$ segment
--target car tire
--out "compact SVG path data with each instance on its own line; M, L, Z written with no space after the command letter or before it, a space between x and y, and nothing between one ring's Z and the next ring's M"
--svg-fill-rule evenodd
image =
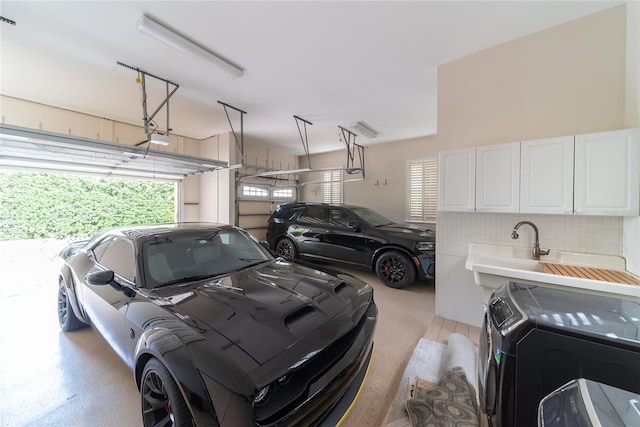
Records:
M73 331L81 328L85 325L76 315L70 303L66 285L63 279L60 279L59 284L58 301L58 305L57 309L58 313L58 318L61 329L65 332Z
M282 257L286 259L293 259L298 258L297 250L292 240L288 238L282 238L277 242L276 247L276 251L277 255Z
M414 265L409 257L397 251L387 251L378 257L375 266L375 272L382 283L389 287L399 289L404 288L410 285L414 282L416 274Z
M167 369L158 359L152 358L146 364L143 372L140 390L141 398L143 424L145 427L158 425L163 426L173 426L180 427L193 425L193 418L189 410L185 400L175 381Z

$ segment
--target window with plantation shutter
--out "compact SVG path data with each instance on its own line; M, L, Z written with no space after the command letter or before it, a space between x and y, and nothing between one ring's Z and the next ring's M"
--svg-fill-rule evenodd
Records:
M432 158L428 159L416 160L409 161L409 221L428 222L435 222L437 209L437 158Z
M323 203L334 204L338 204L342 203L342 170L336 170L334 171L327 171L323 172L323 182L322 186L323 190Z

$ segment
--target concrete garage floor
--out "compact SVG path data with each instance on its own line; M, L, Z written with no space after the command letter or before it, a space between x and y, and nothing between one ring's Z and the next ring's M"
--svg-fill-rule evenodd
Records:
M53 239L36 241L0 242L0 420L0 426L141 426L140 399L129 369L97 334L89 328L66 334L59 329L56 312L57 292L56 280L58 268L53 257L65 243ZM432 282L419 282L404 290L394 290L383 285L368 271L344 269L370 283L375 289L375 296L379 309L379 319L375 335L376 345L372 366L359 399L342 425L346 427L381 426L394 397L404 369L418 340L424 336L434 316L434 286Z

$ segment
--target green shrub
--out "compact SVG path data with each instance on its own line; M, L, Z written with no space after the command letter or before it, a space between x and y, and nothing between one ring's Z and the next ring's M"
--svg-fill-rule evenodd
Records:
M170 182L85 177L42 173L24 173L0 173L0 240L11 240L41 238L87 237L104 228L127 225L169 223L174 221L174 184Z

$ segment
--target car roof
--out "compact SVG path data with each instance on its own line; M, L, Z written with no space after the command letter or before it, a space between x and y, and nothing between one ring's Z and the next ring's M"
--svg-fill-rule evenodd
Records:
M186 231L205 231L215 229L235 229L238 228L227 224L199 222L187 222L185 223L178 223L154 225L141 225L121 227L108 230L99 234L108 235L123 235L134 241L144 240L149 237L170 234L179 234Z

